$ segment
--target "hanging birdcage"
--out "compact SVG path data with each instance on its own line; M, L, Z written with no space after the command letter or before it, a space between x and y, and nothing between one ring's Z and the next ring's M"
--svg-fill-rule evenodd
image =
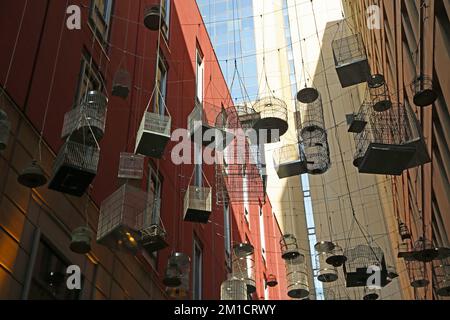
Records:
M403 222L399 221L398 224L399 233L402 241L411 240L411 234L407 225Z
M435 285L435 289L438 295L442 297L450 297L450 258L447 258L435 261L433 269L436 281Z
M336 70L341 84L343 88L365 82L369 80L371 74L366 52L362 37L360 33L333 40L332 47Z
M340 267L347 261L347 257L344 254L342 247L337 244L334 244L334 248L330 251L329 255L326 259L326 263L334 267Z
M107 106L108 100L100 91L88 91L80 105L65 114L61 138L80 143L86 144L92 144L102 139L104 135L105 131L107 112Z
M269 274L267 277L266 281L266 285L267 287L271 287L272 288L277 286L278 285L278 281L276 275L272 274Z
M7 115L6 112L1 109L0 110L0 151L5 150L8 144L9 137L10 131L10 127L11 125Z
M191 263L190 257L183 253L175 252L168 259L165 275L163 279L163 284L169 288L173 288L180 287L183 283L183 279L189 276L190 270L190 261ZM189 281L186 282L189 283Z
M297 144L292 144L290 145L285 145L278 149L274 150L273 157L275 168L277 174L280 179L301 175L307 173L307 162L302 148Z
M253 129L255 128L255 124L261 119L260 113L255 111L251 106L247 105L240 105L235 107L237 112L240 125L240 127L244 129L245 130L249 129Z
M131 77L129 73L126 69L121 68L116 71L116 72L114 76L112 87L112 96L121 97L119 98L127 99L131 89Z
M327 259L331 256L331 252L323 252L318 254L317 256L319 264L319 269L317 275L317 279L321 282L325 283L329 283L334 282L338 280L338 274L337 269L333 266L332 266L327 263Z
M47 183L47 178L43 170L39 164L37 160L32 160L30 164L18 175L17 181L22 185L29 188L37 188L42 186Z
M161 199L155 198L153 194L150 193L148 196L148 205L145 210L138 217L138 226L140 226L138 241L139 245L146 250L150 254L154 252L159 251L168 247L168 244L166 238L167 235L160 216L161 204Z
M378 300L380 296L381 288L373 286L369 286L364 288L363 300Z
M383 250L378 247L374 247L366 245L357 245L356 247L346 250L344 253L347 258L347 260L343 266L347 287L365 287L369 278L374 271L380 272L380 276L381 286L384 287L387 283L387 270Z
M382 112L388 110L392 107L392 102L390 98L389 92L386 82L385 84L384 76L378 74L371 77L368 83L369 93L373 108L377 112Z
M331 241L319 241L321 242L316 243L314 247L317 252L320 253L329 253L333 251L335 247L335 243L334 243Z
M439 252L437 248L435 247L431 241L422 237L414 243L413 252L413 258L417 261L426 262L430 262L438 257Z
M175 287L167 287L166 290L166 294L167 294L169 298L177 300L187 300L189 295L189 283L190 279L189 278L189 274L187 274L180 276L180 278L181 283L179 286Z
M71 141L67 141L61 148L57 156L53 166L53 174L48 187L49 189L76 196L81 197L85 192L94 179L97 173L97 169L99 161L100 152L98 148L85 145Z
M215 136L213 141L215 142L215 151L223 151L234 141L236 131L240 128L239 121L239 117L235 108L233 107L224 108L222 107L221 111L218 113L215 124ZM216 110L217 108L212 107Z
M357 152L355 156L355 163L357 163L360 173L391 175L401 175L403 171L431 161L416 117L408 105L403 106L395 103L389 110L382 112L377 112L373 110L366 115L368 124L362 133L355 135L355 143L357 147Z
M326 132L322 100L319 96L319 98L312 102L306 104L298 102L296 107L298 112L297 121L300 120L297 124L297 128L299 135L299 139L304 140L317 139L322 140Z
M233 246L232 257L232 276L237 279L241 280L245 282L247 286L247 293L250 294L256 292L255 269L254 251L254 247L250 244L246 243L240 243Z
M145 212L152 209L146 192L138 188L132 186L128 184L124 184L115 192L103 201L101 205L98 225L97 238L97 242L108 247L113 250L119 250L124 249L135 253L138 249L139 230L142 230L142 219L138 218Z
M266 97L258 100L254 103L252 107L255 112L259 113L260 119L255 123L253 127L258 133L260 143L272 143L279 142L281 137L288 131L288 117L287 106L285 102L275 97Z
M282 258L285 260L288 260L297 258L302 257L304 261L304 255L301 254L298 245L296 237L292 234L286 234L284 235L283 235L280 241L281 250L282 254Z
M207 186L201 186L189 185L186 191L184 198L184 221L197 223L201 223L205 224L209 222L209 218L212 212L212 189L203 172L201 172L207 183Z
M144 13L144 24L149 30L154 31L158 31L160 27L160 23L164 23L165 19L166 11L165 13L165 8L160 6L161 5L155 5L145 8Z
M407 268L410 281L410 285L414 288L422 288L427 287L430 282L427 278L427 274L425 266L425 263L420 261L406 261L406 266Z
M387 268L387 280L388 282L392 282L395 279L399 277L399 275L395 267L393 266L388 265Z
M203 138L207 132L211 132L210 130L214 129L213 125L210 124L210 121L207 116L204 109L203 103L196 101L195 106L193 110L188 117L187 128L189 132L192 141L199 145L209 146L213 141L207 141Z
M319 93L317 89L313 87L309 87L305 86L306 87L302 89L298 92L296 97L299 102L306 104L312 103L318 99L319 97Z
M425 107L433 104L437 100L438 95L433 85L433 81L431 77L423 75L419 75L411 84L411 89L414 95L413 101L416 106L421 107Z
M306 270L306 265L303 257L297 257L297 258L285 260L287 282L288 296L292 298L299 299L303 299L308 297L310 292L309 290L308 277Z
M120 157L118 175L119 180L122 181L136 180L141 181L144 175L144 170L145 158L144 156L126 152L121 152Z
M367 124L367 120L366 122L363 117L362 118L360 114L347 114L346 116L346 120L348 127L348 132L353 133L361 133L364 129Z
M77 228L72 232L71 236L71 240L70 249L74 252L80 254L86 254L90 252L91 250L92 230L89 228L84 226L82 227Z
M145 156L157 158L161 158L167 145L170 140L171 134L171 119L170 115L148 112L145 112L138 131L136 141L136 154L140 154Z
M229 277L231 278L227 280L222 283L221 288L221 300L228 301L247 300L247 285L245 281L233 277Z
M304 152L307 162L307 172L312 175L318 175L326 173L329 169L331 165L330 154L329 148L327 140L327 136L326 132L322 139L316 138L312 138L305 140L303 140Z

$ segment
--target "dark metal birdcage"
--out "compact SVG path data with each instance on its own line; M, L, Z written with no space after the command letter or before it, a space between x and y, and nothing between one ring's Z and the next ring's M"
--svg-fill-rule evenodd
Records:
M302 147L298 143L296 144L285 145L273 151L273 158L277 174L280 179L301 175L307 172L307 161Z
M6 113L6 112L1 109L0 110L0 151L5 150L8 144L10 127L10 122Z
M429 106L435 102L438 96L438 95L433 85L433 81L431 77L423 75L419 75L411 84L411 89L414 95L413 101L416 106L421 107Z
M323 174L327 172L331 166L330 152L328 143L327 138L326 132L322 138L316 138L316 137L303 140L300 146L303 146L303 151L305 155L307 163L307 172L312 175L318 175Z
M410 283L410 285L414 288L423 288L428 286L430 282L427 278L427 271L426 273L425 263L420 261L407 261L406 259L406 265L409 277Z
M118 97L125 99L127 98L131 89L131 77L129 73L126 69L118 69L115 74L114 77L112 87L112 95Z
M336 70L341 84L343 88L365 82L371 77L370 69L365 48L361 34L354 34L352 35L333 40L332 47Z
M404 170L424 164L431 161L417 119L411 109L408 105L403 106L399 104L394 104L390 109L382 112L370 111L366 115L367 124L363 132L355 135L355 142L357 149L355 160L361 173L393 175L400 175Z
M310 103L301 103L297 101L296 107L298 114L296 115L297 119L297 128L299 136L299 139L303 140L316 139L322 139L326 131L324 117L324 112L323 107L322 100L319 96L319 98Z
M435 289L438 295L442 297L450 297L450 257L447 258L436 260L434 264L433 269L436 281L435 282Z
M187 277L189 280L190 266L190 261L191 263L190 257L183 253L175 252L168 258L167 266L165 272L163 280L163 284L170 288L174 288L179 287L183 284L183 279ZM189 283L189 281L186 282Z
M122 152L120 155L119 168L118 173L118 177L121 181L136 180L142 180L144 174L144 170L145 158L144 156L126 152Z
M382 112L387 110L392 107L392 102L390 98L389 91L386 83L383 76L379 74L377 75L371 76L371 79L368 84L370 98L373 106L373 109L378 112Z
M145 8L144 13L144 24L148 29L152 31L156 31L159 30L160 24L165 24L165 17L166 13L165 8L160 6L161 5L152 5L154 6L149 6Z
M273 97L264 97L255 102L252 107L255 112L259 113L260 119L254 124L253 128L258 131L259 138L266 143L278 142L283 135L288 131L288 112L286 103L280 99Z

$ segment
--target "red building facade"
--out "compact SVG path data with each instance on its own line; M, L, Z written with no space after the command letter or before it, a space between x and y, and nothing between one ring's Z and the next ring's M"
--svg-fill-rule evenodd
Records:
M183 252L191 258L189 294L186 298L199 299L220 299L220 285L231 271L231 244L250 242L255 248L255 281L257 290L252 299L287 299L285 270L279 247L280 230L267 198L247 206L233 202L227 207L216 205L214 165L202 165L203 171L212 188L212 212L208 224L183 222L184 196L195 170L192 164L174 165L171 154L178 141L169 141L161 159L146 157L144 177L137 186L147 193L153 176L160 190L160 218L167 234L168 247L152 255L140 251L135 254L114 251L93 241L91 253L79 256L69 250L71 231L86 223L96 232L101 203L120 187L117 176L121 151L134 153L137 132L146 108L155 104L152 94L156 79L162 92L161 96L171 116L171 131L187 127L188 118L196 104L201 103L208 123L214 124L221 110L232 107L232 100L198 9L194 0L162 0L166 13L160 32L148 30L143 23L145 10L160 1L91 0L65 1L3 1L0 7L0 35L3 45L0 55L1 107L7 114L11 124L7 147L0 155L0 298L119 299L165 299L170 297L162 281L169 256L174 252ZM80 198L50 190L45 186L35 189L24 188L16 179L32 159L38 158L47 178L51 179L53 162L64 142L61 135L65 114L79 104L87 87L101 91L108 97L106 129L100 145L100 157L97 174L88 193ZM79 265L83 275L83 290L75 292L57 287L55 278L48 279L48 273L69 265ZM111 96L111 90L115 76L120 69L126 69L131 76L130 92L127 99ZM271 274L276 275L279 286L272 288L265 287L265 279ZM80 9L81 29L70 29L70 22L76 22L77 7ZM41 131L43 135L41 152L38 147Z

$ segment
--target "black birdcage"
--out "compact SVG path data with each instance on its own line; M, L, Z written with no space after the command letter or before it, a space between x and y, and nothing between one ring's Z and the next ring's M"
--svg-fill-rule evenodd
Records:
M148 6L144 11L144 24L148 29L152 31L156 31L159 30L160 24L160 23L165 21L165 17L166 13L164 8L159 5Z
M190 267L190 261L191 263L190 257L183 253L175 252L168 258L167 266L165 272L163 280L163 284L170 288L174 288L182 286L185 278L189 279ZM189 281L186 282L189 283Z
M307 161L302 148L298 143L283 146L275 150L274 149L273 158L277 174L280 179L301 175L307 172Z
M334 267L340 267L347 261L347 257L344 254L342 247L337 244L334 244L334 248L331 251L329 255L326 259L326 263L333 266Z
M381 112L377 112L373 110L365 115L367 122L368 122L363 132L355 135L355 143L357 148L357 152L355 156L355 162L358 166L360 173L391 175L400 175L404 170L421 165L431 161L416 117L408 105L403 106L395 103L389 110Z
M428 76L423 75L419 75L411 84L411 89L414 95L413 101L416 106L421 107L425 107L430 105L434 103L437 99L438 95L434 88L432 78Z
M129 73L126 69L118 69L115 74L114 77L112 87L112 96L119 97L125 99L127 98L131 89L131 77Z
M442 297L450 297L450 257L436 260L433 266L433 270L436 281L435 282L435 289L438 295Z
M123 152L120 153L120 157L118 173L119 184L121 185L125 183L134 183L138 186L142 181L144 174L145 157L141 155L137 155L133 153Z
M414 243L412 256L416 261L425 262L430 262L435 259L439 256L439 252L438 248L435 247L431 241L426 239L422 237L421 237Z
M318 99L320 94L319 93L317 89L313 87L309 87L305 86L306 87L302 89L298 92L296 97L298 102L304 103L307 104L312 103Z
M324 117L324 112L323 107L322 100L319 96L319 98L310 103L304 103L296 102L296 108L297 112L296 117L296 122L299 138L299 139L303 140L314 139L322 139L326 131Z
M392 107L392 102L390 98L389 91L383 75L378 74L372 76L368 82L369 93L372 104L373 109L378 112L382 112L388 110Z
M425 263L420 261L405 261L409 277L410 283L410 285L414 288L424 288L428 286L430 282L427 278L427 274L425 266Z
M10 128L10 122L6 113L6 112L1 109L0 110L0 151L1 151L7 148L9 138Z
M370 78L370 69L365 48L361 34L354 34L352 35L333 40L332 47L336 70L341 84L343 88L347 87L368 81Z
M323 174L327 172L331 166L330 153L329 147L327 139L327 135L326 132L322 138L310 138L306 140L303 140L301 146L304 147L303 151L305 155L307 163L307 172L312 175L318 175Z
M402 241L411 240L411 234L408 227L404 222L400 221L398 221L398 228L400 236Z
M344 254L347 258L347 260L343 266L344 274L345 274L347 287L365 287L369 278L373 272L380 272L381 288L388 284L387 277L387 269L384 254L382 249L378 247L374 247L366 245L357 245L356 247L346 250Z

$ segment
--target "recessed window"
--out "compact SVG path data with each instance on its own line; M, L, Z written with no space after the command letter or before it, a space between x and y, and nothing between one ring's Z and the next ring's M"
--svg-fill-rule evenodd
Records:
M91 26L94 30L97 36L102 43L102 45L105 45L109 39L109 35L111 23L113 0L91 0L91 6L89 22Z
M194 238L193 251L193 300L201 300L202 298L202 287L203 283L202 278L202 267L203 269L202 263L203 255L202 251L202 247L198 239Z
M92 60L90 54L86 52L83 55L81 61L81 66L78 86L76 95L75 96L75 106L78 106L81 102L83 98L88 91L94 90L103 91L103 83L102 78L96 66Z
M164 59L161 53L160 54L160 55L156 77L158 91L156 96L154 108L154 112L158 114L164 115L165 113L165 105L167 90L167 68L165 62L164 64Z
M203 103L204 91L204 62L203 55L200 50L201 49L197 48L196 57L196 98L198 103Z

